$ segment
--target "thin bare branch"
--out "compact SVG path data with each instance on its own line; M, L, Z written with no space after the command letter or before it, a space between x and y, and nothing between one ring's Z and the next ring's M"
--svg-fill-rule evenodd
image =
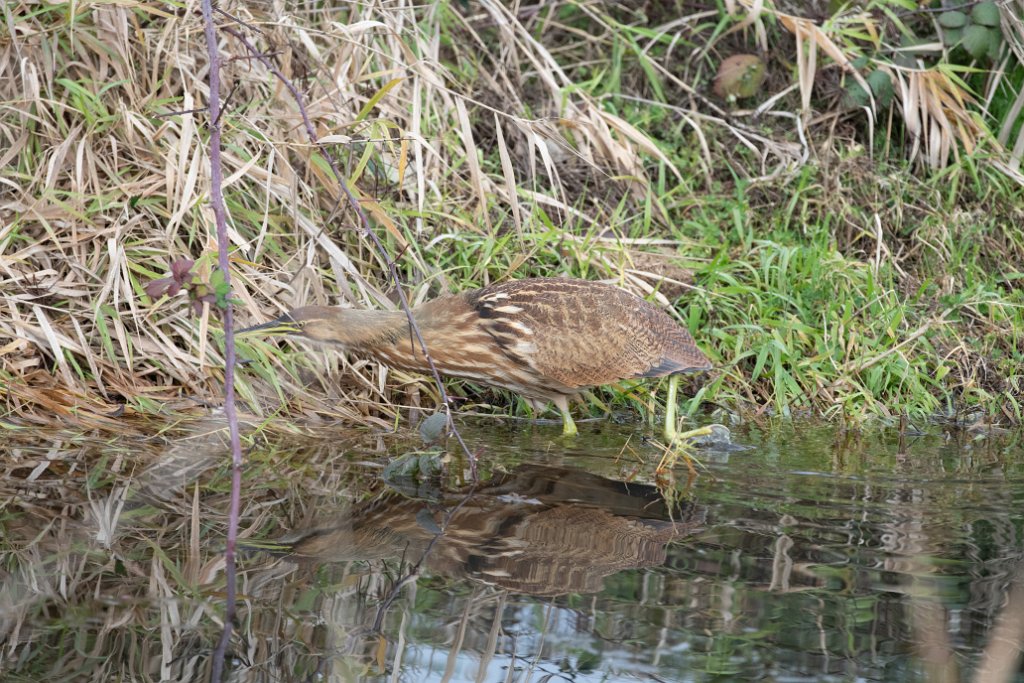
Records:
M209 144L210 164L210 197L216 224L219 266L227 292L223 296L222 306L225 338L224 412L229 426L232 461L231 493L225 554L226 604L223 631L214 655L212 680L217 683L221 680L227 646L231 635L236 607L236 582L235 552L239 527L242 459L238 418L235 404L234 375L236 356L233 325L233 307L231 302L230 285L229 243L223 193L223 174L221 156L221 138L220 65L217 36L213 20L212 0L201 0L209 65L209 92L210 140Z

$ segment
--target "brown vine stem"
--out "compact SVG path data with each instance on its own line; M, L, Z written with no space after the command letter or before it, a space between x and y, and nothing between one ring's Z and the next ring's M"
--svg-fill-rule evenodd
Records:
M408 319L411 331L423 353L436 385L448 419L448 426L466 455L470 465L470 475L473 482L478 480L476 455L471 452L454 423L451 411L451 404L443 383L415 320L399 275L396 262L389 255L383 244L373 230L366 214L347 182L333 154L319 140L306 108L302 94L294 84L285 76L271 59L261 52L237 29L223 26L224 31L238 40L254 58L260 61L288 89L296 103L308 137L312 145L316 147L327 161L345 197L357 216L364 235L371 243L387 266L390 278L394 282L401 307Z

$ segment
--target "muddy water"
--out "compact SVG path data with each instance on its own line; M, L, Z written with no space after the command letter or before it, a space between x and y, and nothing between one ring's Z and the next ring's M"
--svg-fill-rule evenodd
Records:
M883 429L856 434L810 424L739 427L733 437L743 449L702 452L700 475L688 483L684 466L668 476L654 472L658 454L632 426L585 422L577 440L561 440L557 427L475 422L463 426L465 438L481 455L482 481L475 486L460 480L458 458L439 477L407 477L382 465L414 446L385 436L332 434L322 439L277 438L249 451L244 509L240 620L231 663L234 680L283 681L698 681L723 680L848 681L1023 681L1018 653L1024 642L1024 451L1015 435L981 435L932 426L913 436ZM0 452L4 475L0 514L0 676L5 680L205 680L223 606L222 549L228 477L218 436L199 428L175 436L97 441L73 435L11 440Z

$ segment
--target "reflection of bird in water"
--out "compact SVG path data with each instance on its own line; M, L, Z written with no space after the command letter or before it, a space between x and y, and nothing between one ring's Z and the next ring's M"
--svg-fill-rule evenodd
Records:
M631 378L670 377L665 432L668 439L678 438L675 427L675 407L679 374L711 369L711 364L688 332L657 307L615 286L594 282L568 279L538 278L512 281L437 299L412 309L414 316L436 368L442 373L514 391L524 397L537 410L552 401L562 413L565 435L577 432L568 408L569 400L587 388ZM312 340L337 344L342 348L374 357L385 365L422 372L430 369L403 313L312 306L300 308L267 323L243 330L297 335Z
M434 573L451 577L465 577L518 592L539 595L599 592L605 577L621 570L664 564L667 542L693 532L703 524L704 507L684 503L672 510L654 487L613 481L578 470L527 465L497 477L470 494L449 493L442 507L398 497L375 501L365 512L355 510L344 524L300 531L297 538L283 541L294 557L333 562L376 559L405 559L415 563L426 552L425 566ZM449 510L454 510L443 534L438 536Z

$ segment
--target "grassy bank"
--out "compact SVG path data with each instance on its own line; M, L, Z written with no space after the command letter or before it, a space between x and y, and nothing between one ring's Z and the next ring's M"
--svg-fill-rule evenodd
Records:
M722 34L735 22L708 5L639 18L614 6L562 4L514 15L497 2L301 7L282 17L243 5L225 6L224 24L244 31L304 93L319 136L344 160L348 181L387 246L414 301L507 278L566 275L614 281L673 310L719 367L701 386L690 409L825 414L857 422L874 416L953 417L1008 424L1024 418L1024 195L994 142L954 154L941 170L906 160L913 138L886 112L870 130L860 108L842 105L841 70L821 67L812 95L817 116L800 115L801 94L793 89L762 116L714 98L710 83L723 56L754 48L755 36ZM204 413L221 398L222 334L210 306L189 307L189 290L151 297L145 285L168 274L173 261L193 258L195 283L210 284L215 263L204 118L206 80L201 25L191 7L23 3L8 9L2 37L0 235L0 373L10 425L66 421L78 426L117 428L122 416ZM394 283L338 197L322 158L305 139L295 102L236 38L221 33L229 100L224 118L228 205L240 322L261 321L299 303L345 303L395 309ZM402 405L434 406L435 390L427 379L306 347L245 341L239 395L256 414L335 418L390 427ZM662 411L651 385L628 385L593 392L588 410L627 406L648 415ZM786 90L796 75L786 67L793 41L781 23L766 23L778 43L756 104ZM511 396L455 381L451 391L472 406L508 411ZM1012 103L1022 67L1011 59L1001 80L976 82Z

